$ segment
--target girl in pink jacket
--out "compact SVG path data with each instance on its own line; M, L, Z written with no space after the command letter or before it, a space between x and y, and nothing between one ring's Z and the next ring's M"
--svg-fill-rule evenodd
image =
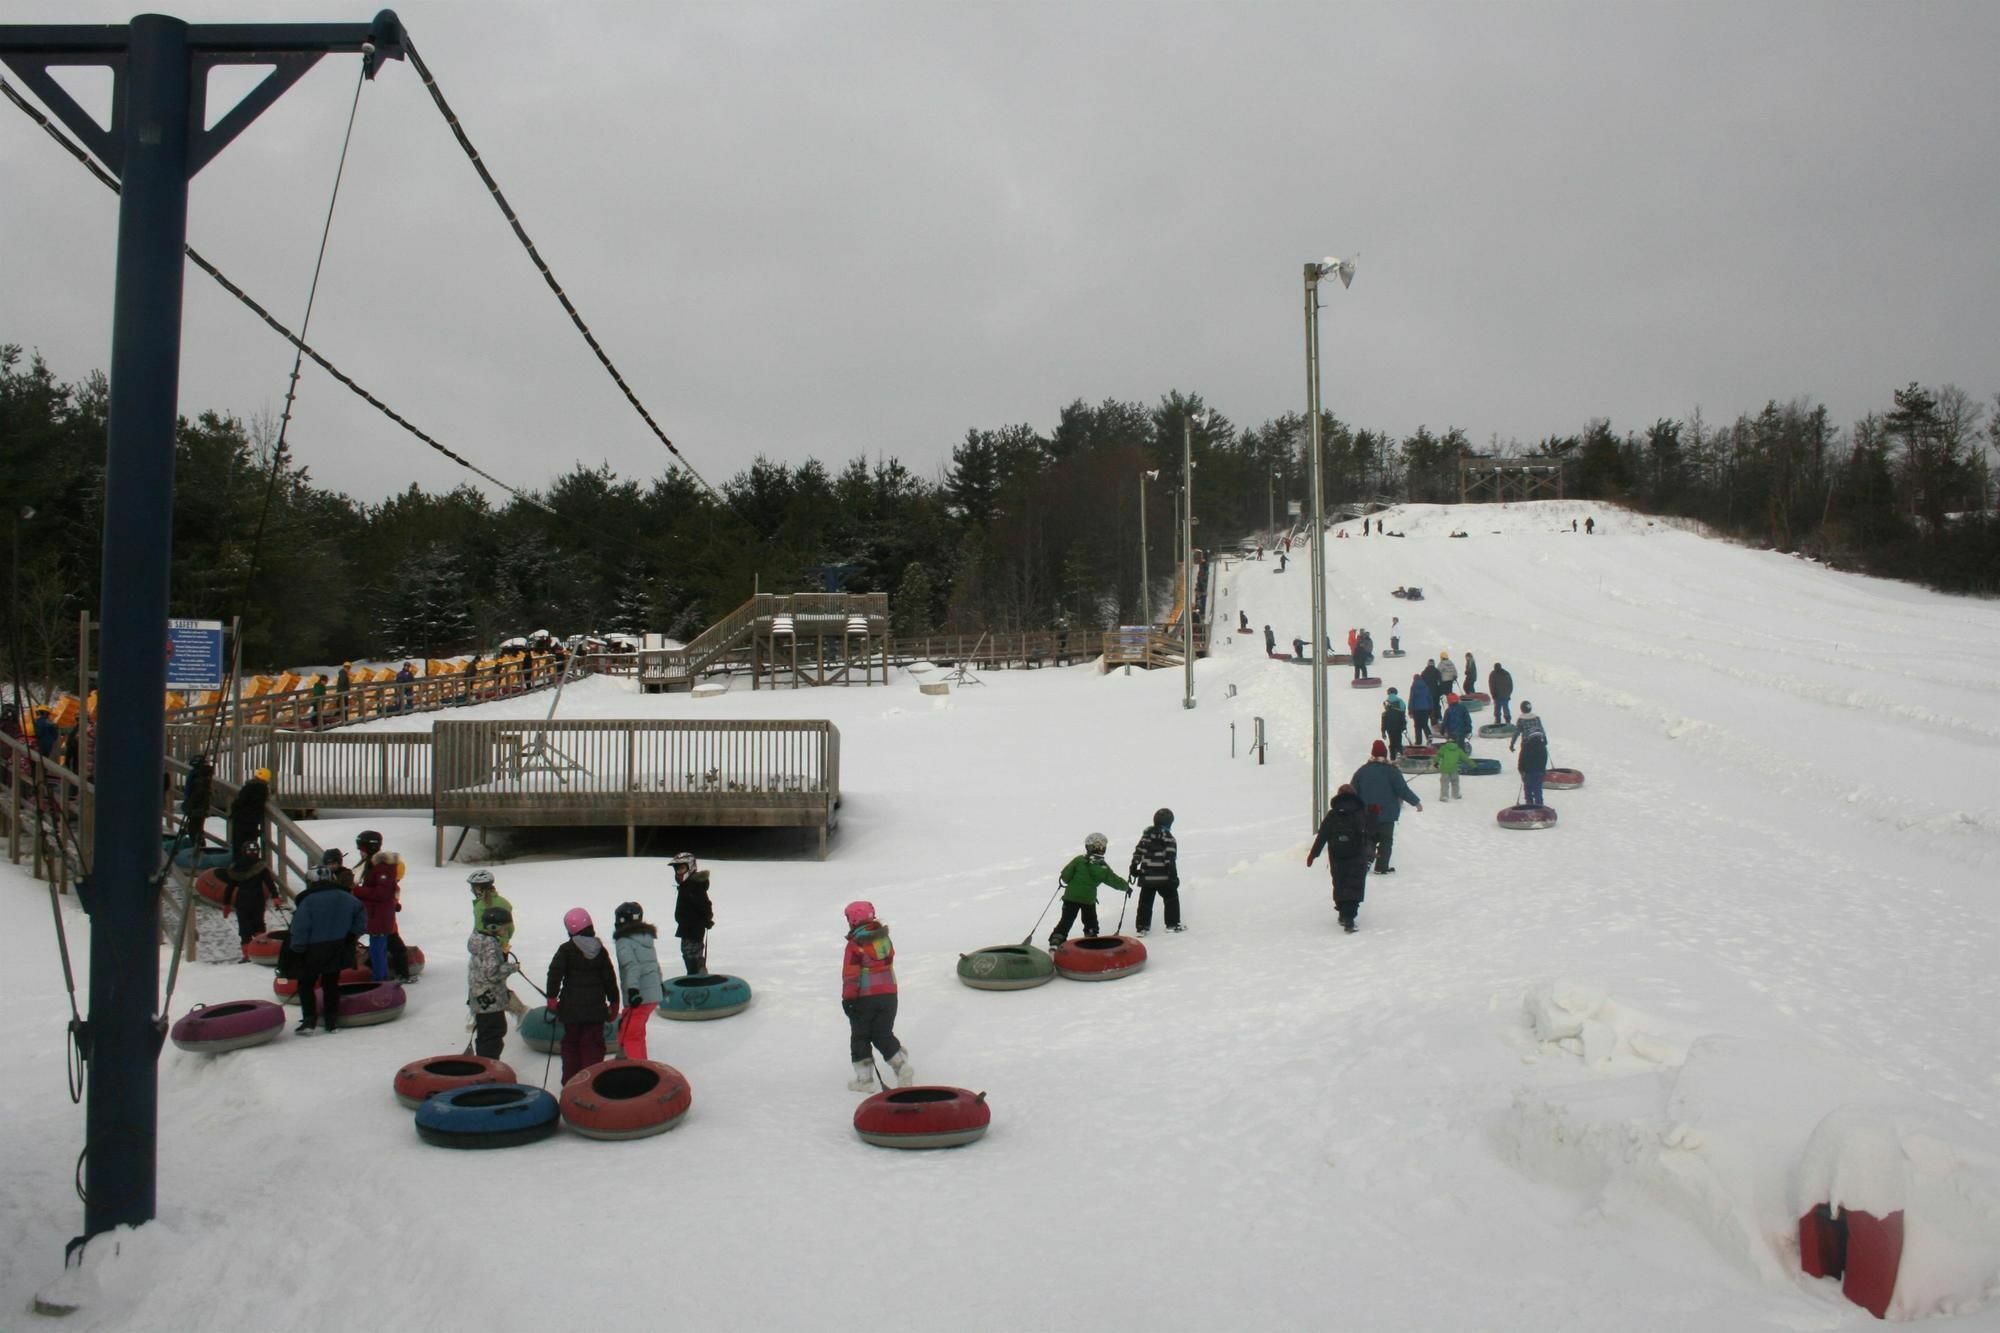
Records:
M893 968L894 950L887 927L876 918L873 905L863 900L848 904L844 915L848 926L842 969L842 1008L850 1023L851 1091L866 1092L875 1088L876 1076L871 1047L890 1062L899 1088L915 1082L907 1048L900 1043L893 1030L897 1007L897 988Z

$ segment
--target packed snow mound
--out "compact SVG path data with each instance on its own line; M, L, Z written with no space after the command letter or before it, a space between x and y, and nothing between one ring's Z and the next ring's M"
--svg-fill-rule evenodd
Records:
M1586 1065L1600 1070L1623 1066L1678 1064L1684 1055L1685 1041L1676 1041L1660 1024L1635 1010L1612 1001L1602 985L1574 980L1545 982L1525 995L1523 1009L1536 1042L1581 1057Z

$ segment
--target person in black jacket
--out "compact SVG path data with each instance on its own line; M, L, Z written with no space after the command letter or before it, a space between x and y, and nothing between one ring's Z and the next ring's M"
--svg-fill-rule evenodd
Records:
M1150 933L1154 900L1156 895L1164 902L1165 927L1172 932L1184 932L1178 894L1177 843L1171 831L1174 815L1170 809L1163 808L1155 812L1152 824L1142 832L1134 848L1127 877L1140 888L1135 932L1142 937Z
M548 970L546 992L549 1011L563 1023L562 1052L562 1079L565 1084L575 1074L605 1059L604 1025L617 1019L619 988L610 953L595 935L590 915L580 907L566 912L563 923L569 937L556 951Z
M213 785L213 770L211 762L205 753L197 753L189 757L189 765L184 784L181 811L188 838L197 858L202 850L205 837L205 822L211 812Z
M259 768L252 779L244 783L239 789L229 808L230 846L239 849L245 842L253 842L262 848L266 810L270 793L269 782L272 774L268 768Z
M672 858L677 893L674 916L686 974L691 977L706 975L705 933L714 926L713 908L709 895L709 873L698 868L695 855L683 852Z
M296 979L302 1017L294 1032L309 1036L321 1018L319 1000L323 995L325 1031L334 1032L339 1022L339 973L353 962L358 939L365 931L365 915L359 900L346 890L352 880L340 863L343 856L338 848L329 848L309 885L297 898L288 941L280 959L280 975Z
M219 872L225 886L223 910L227 916L232 910L236 917L242 955L238 962L248 962L247 946L251 939L265 930L265 913L267 902L278 894L277 886L256 842L248 842L238 848L231 864Z
M1323 848L1329 853L1333 898L1342 928L1346 933L1355 933L1358 910L1365 897L1365 887L1378 824L1351 783L1342 785L1331 802L1306 860L1308 868Z

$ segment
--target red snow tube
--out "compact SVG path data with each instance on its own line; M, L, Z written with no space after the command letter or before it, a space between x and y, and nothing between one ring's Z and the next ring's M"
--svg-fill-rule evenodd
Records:
M1052 953L1057 974L1078 981L1101 981L1121 978L1141 970L1147 962L1146 947L1135 938L1115 935L1067 941Z
M876 1146L903 1149L947 1148L961 1146L984 1136L992 1118L985 1094L947 1086L918 1086L878 1092L864 1100L856 1109L853 1125L862 1139Z
M1350 683L1350 687L1356 689L1372 689L1381 688L1383 683L1381 678L1369 676L1353 679Z
M1403 746L1401 753L1403 757L1422 759L1435 759L1438 748L1438 744L1421 743Z
M222 907L226 901L227 886L215 869L203 871L195 878L194 885L197 896L216 907Z
M275 966L288 938L288 930L262 932L252 937L244 946L244 952L249 961L266 966Z
M172 1026L170 1035L175 1045L184 1050L200 1053L217 1053L262 1044L276 1038L283 1029L285 1019L282 1007L269 1001L249 1000L209 1006L197 1005Z
M1553 827L1557 821L1556 810L1545 806L1516 806L1501 810L1495 817L1501 828L1516 830L1535 830Z
M491 1058L469 1055L446 1055L413 1062L402 1067L395 1076L393 1083L394 1094L399 1103L408 1109L415 1109L433 1095L479 1084L511 1084L517 1081L515 1073L507 1064Z
M1487 708L1491 702L1491 696L1484 692L1470 692L1460 694L1459 699L1470 711L1477 711Z
M274 978L273 991L284 1003L296 1003L299 983L293 978L280 976ZM349 985L372 982L372 972L367 966L342 969L339 974L338 984L344 987Z
M596 1139L615 1140L634 1139L661 1133L676 1127L691 1106L691 1088L686 1078L674 1067L653 1061L614 1059L598 1063L572 1077L562 1090L560 1105L561 1118L577 1133Z
M1544 787L1556 789L1573 789L1582 787L1585 781L1584 774L1579 770L1568 768L1552 768L1545 771L1543 779Z

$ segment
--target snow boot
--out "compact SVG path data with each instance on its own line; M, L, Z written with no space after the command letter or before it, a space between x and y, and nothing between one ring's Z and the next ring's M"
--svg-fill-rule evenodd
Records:
M303 1036L313 1035L317 1027L316 1023L309 1021L301 1021L295 1026L294 1031L296 1035Z
M876 1079L872 1062L853 1062L852 1067L853 1076L847 1085L850 1090L858 1092L869 1092L875 1089Z
M1185 924L1176 924L1167 928L1172 932L1177 933L1185 932L1187 928Z
M1136 936L1143 938L1151 934L1150 928L1140 928L1135 931Z
M1342 921L1342 927L1345 933L1356 933L1357 927L1356 922L1350 918Z
M900 1088L912 1086L915 1080L915 1075L911 1063L908 1047L900 1047L890 1061L890 1065L896 1076L896 1086Z

